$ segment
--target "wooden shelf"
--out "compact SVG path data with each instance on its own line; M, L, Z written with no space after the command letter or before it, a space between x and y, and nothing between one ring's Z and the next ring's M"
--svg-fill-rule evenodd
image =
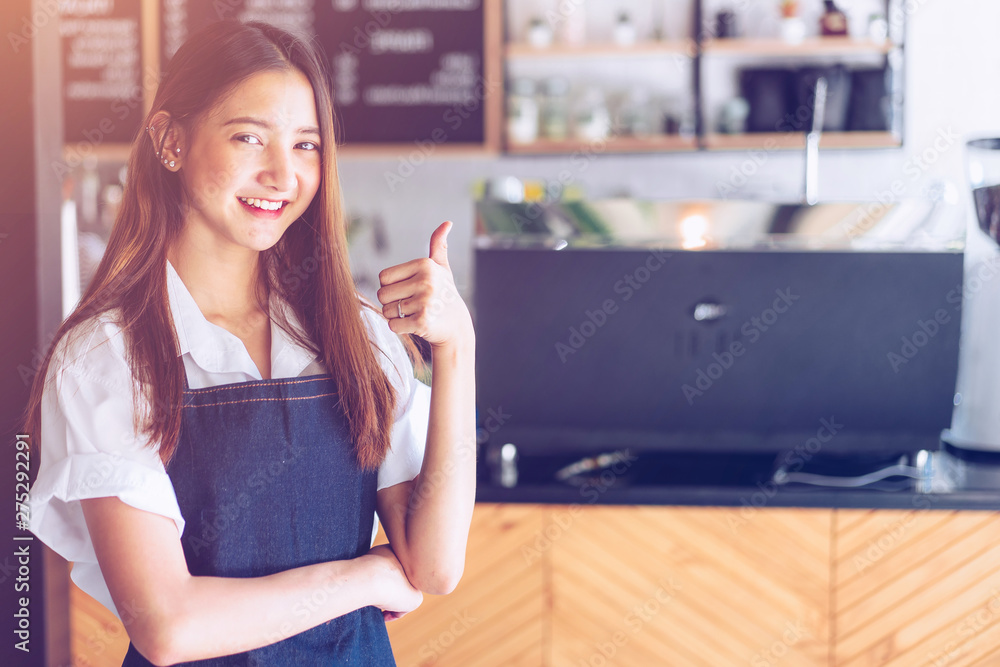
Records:
M115 143L111 142L96 144L83 142L81 143L68 143L63 145L63 160L71 167L75 166L88 156L93 156L102 162L127 162L131 149L131 143Z
M610 137L600 142L573 139L565 140L548 140L542 139L529 144L506 143L505 150L506 154L566 154L583 152L592 154L607 153L634 153L680 151L693 151L698 148L695 137L687 138L675 135L661 135L649 137Z
M779 39L724 39L708 40L702 44L702 52L707 55L744 56L748 55L769 56L798 56L887 54L898 46L890 41L879 43L869 40L859 40L848 37L823 37L807 39L800 44L790 44Z
M789 133L749 133L737 135L715 134L706 134L703 143L705 148L712 150L777 149L805 149L805 135L799 132ZM826 132L821 137L820 147L828 149L875 148L891 148L900 146L901 142L899 137L890 132Z
M647 57L669 55L681 55L693 58L696 53L696 46L692 40L674 40L672 41L656 41L640 42L630 46L621 46L613 43L595 44L587 44L578 46L555 44L545 47L536 47L522 43L510 43L506 45L505 54L506 58L529 59L539 59L569 57Z
M423 144L412 142L409 143L363 144L343 144L337 146L337 157L351 159L393 159L399 157L406 157L415 152L426 158L481 158L494 157L498 154L498 150L490 145L479 143L452 143L444 142L437 144L429 143Z

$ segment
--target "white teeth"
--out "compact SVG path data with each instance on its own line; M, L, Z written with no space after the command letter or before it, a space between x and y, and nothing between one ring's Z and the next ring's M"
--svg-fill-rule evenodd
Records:
M246 198L240 197L241 201L255 207L265 210L279 210L283 205L281 201L272 201L253 198Z

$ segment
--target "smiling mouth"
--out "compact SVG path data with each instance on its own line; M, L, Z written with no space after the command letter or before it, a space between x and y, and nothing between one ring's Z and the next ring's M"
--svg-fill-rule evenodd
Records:
M254 198L237 197L239 200L245 204L252 207L267 211L275 211L280 209L289 203L285 201L278 201Z

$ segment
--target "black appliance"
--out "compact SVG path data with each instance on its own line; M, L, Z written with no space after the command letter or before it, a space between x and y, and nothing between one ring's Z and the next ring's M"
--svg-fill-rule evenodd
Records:
M917 205L828 204L810 207L744 202L633 202L621 200L546 206L483 202L478 209L481 232L475 252L475 316L477 332L477 401L482 424L493 444L514 443L521 454L586 454L625 448L644 451L782 452L819 440L826 452L937 450L941 431L950 424L958 361L964 230L935 228L933 210ZM536 233L494 233L516 219L531 221ZM499 414L505 419L484 423L485 416Z

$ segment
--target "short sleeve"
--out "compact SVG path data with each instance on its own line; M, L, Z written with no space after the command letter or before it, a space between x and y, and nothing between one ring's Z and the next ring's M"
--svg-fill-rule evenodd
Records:
M71 333L72 343L62 341L50 364L41 406L40 461L37 477L29 492L29 518L31 530L39 539L67 560L74 563L71 576L78 586L117 614L100 570L79 501L90 498L115 496L131 506L168 517L174 521L179 535L183 532L184 524L172 485L158 454L136 430L133 424L133 381L125 357L124 343L117 327L109 323L99 323L83 334Z
M398 397L390 441L390 449L379 470L377 486L379 490L414 479L420 471L426 443L430 406L430 388L415 377L413 366L399 337L391 330L383 317L365 309L374 342L382 351L375 350L383 369L396 389Z

